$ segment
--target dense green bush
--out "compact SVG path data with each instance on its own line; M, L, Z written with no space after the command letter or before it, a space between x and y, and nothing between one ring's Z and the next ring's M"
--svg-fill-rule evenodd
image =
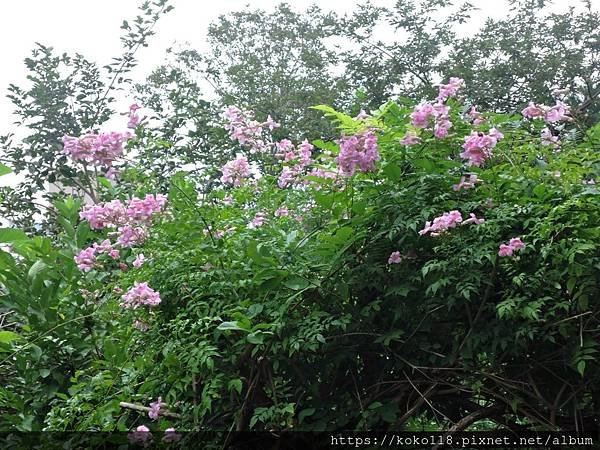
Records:
M77 203L57 204L65 231L58 242L28 238L13 230L4 230L0 240L12 243L15 254L0 252L2 303L12 311L15 330L1 336L2 376L12 380L1 388L0 405L4 428L66 430L128 430L145 423L152 429L212 429L225 430L448 429L463 418L486 419L480 426L540 429L591 428L599 409L597 359L600 261L599 192L594 182L599 170L600 126L584 129L573 119L552 123L539 141L544 122L515 115L485 114L473 123L470 106L449 98L449 136L437 138L430 129L415 128L415 106L408 100L387 103L369 117L353 118L326 107L318 107L341 131L340 141L314 141L313 158L306 166L282 163L296 171L294 184L284 189L278 176L248 172L237 188L226 183L208 192L182 172L171 178L166 209L154 216L144 245L121 248L120 263L107 261L79 274L72 259L79 249L112 236L76 220ZM367 148L369 136L376 139L378 158L352 175L338 172L340 146L347 146L354 135L359 148ZM505 135L488 146L481 167L470 165L459 155L466 140L494 133L492 127ZM123 308L123 295L138 281L160 293L160 305ZM153 425L145 413L120 406L120 401L145 406L160 398L177 417L161 415ZM425 222L456 210L464 220L436 233L424 229ZM151 178L134 193L107 187L103 197L155 194ZM518 237L525 243L500 256L501 246ZM407 134L419 140L405 146Z

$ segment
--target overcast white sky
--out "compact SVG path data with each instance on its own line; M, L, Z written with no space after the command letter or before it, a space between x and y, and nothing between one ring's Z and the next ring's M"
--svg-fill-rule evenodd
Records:
M5 96L8 83L23 84L26 73L22 59L28 56L35 42L54 47L57 52L81 53L101 66L109 62L112 57L119 55L121 51L119 37L122 20L134 17L137 13L138 0L11 0L2 3L2 12L0 19L0 58L2 65L0 72L0 133L6 133L11 127L11 104ZM208 25L221 14L250 7L270 10L282 1L273 0L171 0L174 10L160 20L149 46L137 55L140 65L135 74L135 79L141 79L163 61L165 50L175 42L187 43L200 50L206 48L205 36ZM481 25L486 17L501 17L507 10L508 0L470 0L480 10L473 15L473 21L461 31L468 33ZM291 0L287 2L297 9L303 9L315 3L325 10L333 10L339 13L351 13L362 0ZM565 9L569 4L578 3L571 0L558 0L553 9ZM371 3L378 5L391 5L395 0L372 0ZM593 0L594 4L600 5L600 0ZM0 181L5 183L7 177Z

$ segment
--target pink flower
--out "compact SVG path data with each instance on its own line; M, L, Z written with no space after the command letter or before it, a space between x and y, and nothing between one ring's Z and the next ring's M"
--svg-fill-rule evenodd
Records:
M252 119L253 113L243 111L235 106L228 106L224 112L224 116L226 120L225 128L229 131L231 140L236 140L243 146L249 147L251 153L263 152L271 148L265 142L263 136L263 128L266 127L271 130L279 125L269 116L265 123L258 122Z
M250 228L258 228L262 226L267 221L267 217L265 213L260 212L258 213L257 213L248 226Z
M110 166L114 160L123 154L123 145L125 141L131 137L129 133L125 133L109 132L111 133L87 134L79 139L71 136L63 136L63 153L68 155L76 161L83 161L98 166Z
M462 222L461 227L462 225L473 224L480 224L485 222L485 219L481 218L477 218L475 214L474 213L470 213L470 217Z
M119 234L117 239L117 243L126 248L132 247L136 245L142 244L146 239L148 235L147 231L141 227L136 227L128 225L124 225L126 226L119 228Z
M526 246L525 245L519 237L515 238L510 239L509 244L514 250L519 250L524 248Z
M81 250L79 254L74 257L76 263L79 270L86 272L88 272L94 268L96 260L96 249L93 247L88 247L88 248Z
M152 435L148 427L144 425L139 425L135 431L128 433L128 438L129 442L133 444L137 443L142 444L146 444L152 440Z
M515 238L511 238L508 245L504 244L500 245L498 253L499 257L512 256L514 251L524 249L525 245L519 237Z
M236 159L228 162L221 168L222 173L221 182L228 184L232 184L233 186L238 187L242 185L243 181L251 175L249 162L245 156L238 156Z
M426 128L429 126L430 120L433 120L437 116L437 112L431 103L425 102L415 107L413 112L411 113L412 125L417 128Z
M534 102L529 102L528 106L522 110L521 114L522 112L523 117L528 118L534 118L543 117L544 113L544 108L533 103Z
M377 138L373 132L368 131L352 136L344 136L339 140L340 148L340 152L337 159L341 172L347 176L353 175L357 169L363 172L370 172L375 170L375 162L381 159L378 151Z
M563 120L567 120L570 118L566 115L569 111L569 107L562 102L557 99L556 105L549 109L546 114L545 118L547 122L557 122Z
M424 228L419 231L419 235L424 235L430 232L432 236L437 236L439 235L448 229L456 227L463 220L460 212L456 210L454 210L445 213L441 216L434 218L433 222L427 221Z
M153 195L148 193L144 199L140 199L136 197L132 198L128 203L126 214L129 220L140 223L147 222L156 214L162 212L167 200L166 196L159 194Z
M420 143L421 141L420 139L415 132L411 131L408 131L402 140L400 140L400 144L405 145L412 145Z
M481 182L476 174L471 174L469 177L468 181L466 181L466 177L462 176L459 183L452 186L454 191L459 191L462 189L469 189L474 187L477 182Z
M135 268L138 268L142 266L145 261L145 257L143 253L138 254L132 264Z
M126 308L131 308L135 309L140 306L145 305L152 307L161 303L161 299L159 293L150 288L146 282L141 283L135 282L133 287L122 297L125 302L121 305Z
M370 117L369 114L366 113L364 109L361 109L357 116L354 117L355 120L360 120L365 119L369 117Z
M274 121L270 115L268 115L265 125L271 130L272 130L275 128L280 127L280 124Z
M542 145L547 146L558 146L559 141L559 137L552 134L551 130L546 127L546 128L542 129L540 136L540 140Z
M120 255L120 253L118 249L111 249L108 253L108 254L112 259L117 260L119 259Z
M165 429L163 438L162 439L163 442L168 443L178 442L181 438L182 437L180 433L176 432L175 428L170 427L172 428L169 428Z
M456 77L451 77L448 84L441 84L439 87L439 91L437 99L438 102L443 102L448 98L456 95L457 93L465 84L463 79Z
M484 123L485 123L485 119L481 113L477 111L475 107L473 106L468 113L469 116L472 120L474 125L480 125Z
M282 189L284 189L291 185L294 181L297 175L296 171L293 170L287 167L284 167L278 179L278 187Z
M114 181L120 173L121 172L117 169L113 167L111 167L106 171L105 176L106 178Z
M401 262L403 260L399 251L395 251L391 253L388 260L388 264L397 264Z
M434 136L437 138L443 138L447 137L449 129L453 126L452 122L451 122L445 117L437 121L436 122L434 128Z
M311 158L314 147L313 145L309 143L307 139L303 139L305 140L298 146L299 161L302 166L306 166L312 162Z
M96 229L101 229L105 227L113 227L126 222L126 207L118 200L114 200L110 202L91 205L85 205L79 215L81 219L88 220L91 228Z
M125 263L121 262L119 263L119 267L121 271L125 271L128 270L128 267Z
M276 143L276 146L279 151L284 152L288 151L293 149L293 143L288 139L284 139Z
M492 128L488 134L472 131L470 135L465 137L465 142L462 147L465 150L459 154L464 159L468 159L471 166L481 166L484 162L484 161L492 156L492 150L496 145L498 140L504 137L503 134L494 128Z
M274 213L276 217L285 217L289 216L289 211L286 206L281 206Z
M162 402L162 398L159 396L156 402L150 403L150 412L149 410L148 415L152 420L156 420L159 417L161 410L163 406L166 406L166 404Z
M127 127L130 129L135 129L139 124L141 119L137 113L131 113L129 117L129 122L128 120Z

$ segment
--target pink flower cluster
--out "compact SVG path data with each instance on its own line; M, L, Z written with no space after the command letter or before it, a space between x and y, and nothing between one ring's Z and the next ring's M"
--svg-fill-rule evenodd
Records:
M267 221L267 215L263 212L258 212L252 220L248 225L249 228L258 228L265 224Z
M424 228L418 232L420 236L429 233L433 236L438 236L450 228L454 228L458 225L479 224L485 222L485 219L476 217L474 213L470 213L470 217L463 221L462 215L458 210L453 210L445 213L441 216L434 218L433 222L427 221Z
M523 117L533 119L543 119L547 122L557 122L565 120L570 120L569 113L569 107L558 99L555 106L551 107L543 105L537 105L533 102L529 102L528 106L522 110Z
M141 283L135 282L133 287L126 293L122 297L124 301L122 307L135 309L140 306L145 305L152 307L160 304L161 300L159 293L150 288L146 282Z
M133 103L129 108L129 121L127 125L127 127L131 129L135 129L139 124L141 120L137 112L140 108L140 107L137 103Z
M165 196L160 194L148 194L143 200L135 197L125 204L118 200L113 200L109 202L91 205L86 205L80 213L80 218L87 220L92 228L97 229L101 229L107 227L115 227L134 224L147 224L155 214L162 212L167 200Z
M86 272L92 270L97 264L97 256L105 253L113 259L119 259L119 250L115 248L115 244L125 248L141 244L145 241L148 235L147 228L155 215L163 211L166 203L166 197L160 194L155 195L149 194L143 199L133 198L126 205L119 200L91 205L86 205L80 213L80 218L88 221L92 229L116 228L117 239L114 245L107 239L100 244L96 243L92 246L82 250L74 259L79 269ZM134 267L140 267L145 258L140 254L134 263ZM120 269L125 270L127 266L121 262Z
M238 187L242 185L244 180L251 175L250 164L245 156L238 156L237 158L226 163L221 169L223 174L221 177L221 182Z
M88 134L78 138L66 135L62 138L63 146L63 153L68 154L74 161L83 161L94 165L103 166L110 166L114 160L122 155L124 142L131 137L129 133L109 132L108 133L92 134Z
M459 154L464 159L469 160L469 165L474 166L481 166L484 162L484 161L492 156L492 150L496 145L498 141L504 137L502 133L493 127L487 134L480 132L472 131L470 135L465 137L465 142L462 147L465 150Z
M150 411L148 412L148 416L153 420L157 420L161 412L161 409L167 404L162 402L162 398L159 396L156 402L150 403Z
M76 263L79 270L87 272L93 269L96 265L96 259L98 255L106 254L111 258L115 260L119 260L120 254L118 249L114 248L109 240L104 240L101 244L95 243L90 247L81 250L79 254L74 257Z
M461 176L459 183L452 186L454 191L458 192L462 189L470 189L474 187L476 183L481 182L476 174L470 174L468 180L467 180L465 176Z
M477 111L475 107L473 106L468 113L469 118L472 120L473 125L480 125L484 123L485 123L485 119L481 113Z
M229 131L231 139L238 141L240 145L248 147L251 153L265 152L272 146L264 140L263 132L267 127L270 131L279 126L269 115L265 123L263 123L253 120L253 114L242 110L235 106L228 106L224 112L224 116L226 120L225 128Z
M305 168L313 162L312 157L312 151L315 147L305 139L296 149L290 140L284 139L276 144L276 146L279 151L276 156L283 159L283 162L290 162L294 165L291 167L284 166L278 180L278 186L283 189L295 183L297 178L303 173Z
M281 206L275 211L274 215L277 217L288 217L289 215L289 211L287 207L285 206Z
M553 134L549 128L545 127L545 128L541 130L540 136L540 140L542 145L547 146L559 147L559 137L554 135Z
M441 84L439 87L439 91L438 95L436 99L439 103L443 102L449 98L455 96L458 92L458 91L464 87L465 83L463 79L456 77L450 77L448 84Z
M447 136L449 130L452 126L452 123L449 119L449 107L441 103L432 104L428 102L426 102L416 106L412 114L411 112L412 125L417 128L428 128L433 122L434 128L434 135L438 138L443 138Z
M438 236L443 232L450 228L454 228L461 223L463 219L461 213L456 210L451 210L453 211L443 213L443 215L438 217L434 218L433 222L427 221L424 228L419 231L419 235L424 235L430 232L432 236Z
M464 85L464 80L456 77L451 77L448 84L440 84L439 91L435 104L428 102L423 103L415 107L411 115L412 125L417 128L429 128L433 123L433 130L436 138L444 138L448 136L449 130L453 125L449 118L449 107L443 103L451 96L455 96Z
M340 150L337 160L340 169L343 174L347 176L352 176L357 169L363 172L370 172L375 170L375 162L381 159L378 151L377 136L371 131L367 131L360 134L349 136L344 136L339 140Z
M500 257L512 256L515 251L523 249L525 245L519 237L510 239L509 243L500 245L498 253Z

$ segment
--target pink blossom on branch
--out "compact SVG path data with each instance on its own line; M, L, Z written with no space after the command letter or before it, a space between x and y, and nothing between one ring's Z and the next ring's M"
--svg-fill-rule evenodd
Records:
M399 251L395 251L391 253L388 259L388 264L397 264L401 262L403 260Z
M160 294L149 287L146 282L141 283L135 282L133 287L122 297L124 301L122 307L135 309L140 306L146 305L151 307L156 306L161 303Z
M153 420L157 420L160 414L162 409L167 404L162 402L162 397L159 396L156 402L150 403L150 411L148 412L148 416Z
M141 254L138 254L132 264L134 266L132 267L138 268L142 266L146 259L143 253L139 253Z
M501 257L512 256L515 251L523 249L525 245L519 237L510 239L509 244L501 244L499 248L498 255Z
M481 166L484 162L484 161L492 156L492 150L496 145L499 139L503 139L504 135L493 127L487 134L479 132L472 131L470 135L465 137L465 142L462 147L465 150L459 154L464 159L469 160L469 165L474 166Z
M424 228L419 231L419 235L424 235L429 233L433 236L437 236L449 229L455 227L463 221L462 216L460 212L456 210L451 210L453 211L443 213L443 215L433 219L433 222L427 221Z
M81 250L79 254L74 257L75 262L79 270L86 272L88 272L94 268L96 261L96 249L93 247L88 247L88 248Z
M448 84L441 84L439 87L439 91L437 99L438 102L443 102L449 98L456 95L460 89L464 87L465 83L463 79L456 77L450 77Z
M238 156L237 158L226 163L221 169L222 173L221 182L238 187L242 185L245 179L249 177L251 174L249 162L245 156Z
M63 138L63 153L69 155L73 160L86 162L98 166L110 166L112 162L122 155L124 142L132 136L129 133L109 132L108 133L92 134L87 134L80 138L65 135Z
M339 139L340 151L337 160L338 164L342 173L347 176L352 176L357 169L363 172L371 172L375 170L375 162L381 159L378 151L377 136L371 131L367 131L360 134L349 136L344 136Z
M465 176L461 176L460 182L459 183L452 186L454 191L458 192L462 189L470 189L474 187L476 183L481 182L476 174L471 174L467 180Z

